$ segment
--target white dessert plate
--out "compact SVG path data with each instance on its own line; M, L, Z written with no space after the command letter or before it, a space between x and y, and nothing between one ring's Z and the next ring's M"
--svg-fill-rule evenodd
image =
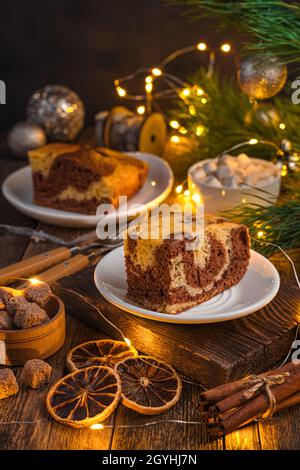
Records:
M95 227L99 220L99 216L87 215L43 207L32 203L33 197L32 176L30 167L26 166L11 174L4 182L2 188L3 195L8 201L14 207L24 214L37 220L50 224L66 227L74 227L78 228L91 227ZM167 197L171 190L173 185L173 173L168 163L155 155L138 152L128 153L139 159L146 161L149 165L149 174L143 186L133 197L128 200L127 210L121 209L115 211L115 216L124 217L133 218L137 213L137 204L142 205L142 210L147 210L161 203Z
M162 322L188 324L212 323L226 321L242 317L257 311L269 303L276 295L280 286L280 278L276 269L270 261L260 254L252 250L248 270L240 282L235 286L214 297L214 298L184 312L175 315L156 312L145 309L135 303L127 297L127 285L123 252L123 246L114 250L103 257L96 267L94 275L95 283L100 293L112 304L134 315Z

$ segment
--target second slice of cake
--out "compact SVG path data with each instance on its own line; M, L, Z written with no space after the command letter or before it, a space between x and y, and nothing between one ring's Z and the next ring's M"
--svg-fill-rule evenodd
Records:
M123 153L97 147L93 147L75 144L51 143L29 152L29 159L32 171L34 195L34 202L42 206L69 211L95 215L99 205L106 203L118 208L120 196L132 197L143 185L147 177L148 171L148 164L141 160Z
M205 221L204 234L204 240L199 249L195 250L188 249L188 241L183 237L179 239L170 238L166 239L133 239L129 237L125 240L124 247L128 286L128 296L142 306L151 310L173 314L181 312L210 299L216 295L233 286L241 280L247 269L250 257L250 246L249 235L247 227L227 221L210 217Z

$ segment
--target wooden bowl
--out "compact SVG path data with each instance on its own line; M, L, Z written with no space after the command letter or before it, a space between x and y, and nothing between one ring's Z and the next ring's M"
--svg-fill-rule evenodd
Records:
M0 364L12 366L15 365L23 365L28 359L44 359L49 357L59 350L63 346L65 339L65 309L63 301L59 297L52 295L45 308L50 318L50 321L31 328L20 330L0 330Z

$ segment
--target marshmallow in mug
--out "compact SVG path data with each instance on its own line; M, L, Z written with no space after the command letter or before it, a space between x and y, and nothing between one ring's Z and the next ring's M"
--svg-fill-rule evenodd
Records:
M237 156L233 156L225 154L218 158L212 159L204 164L199 163L199 165L194 171L194 176L203 183L213 187L236 188L240 188L250 186L258 186L271 183L278 175L278 168L274 165L273 167L262 159L260 164L255 159L255 163L244 153Z

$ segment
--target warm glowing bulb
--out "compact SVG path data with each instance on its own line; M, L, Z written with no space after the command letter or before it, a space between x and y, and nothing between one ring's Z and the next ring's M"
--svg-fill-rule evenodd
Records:
M186 88L182 90L182 94L184 97L188 97L190 94L190 89L188 88Z
M257 238L262 238L264 235L264 231L261 230L257 232Z
M281 174L282 176L286 176L288 172L288 168L287 165L283 164L285 165L282 165Z
M124 97L126 94L126 90L123 88L119 86L117 88L117 92L120 97Z
M246 198L243 198L242 200L242 204L246 204L247 200L246 202Z
M153 79L153 77L149 75L149 77L148 75L145 79L145 81L147 84L152 83Z
M284 130L286 127L285 122L284 124L283 122L279 124L279 128L282 130Z
M129 339L125 337L124 336L124 340L129 347L131 346L131 342L130 339Z
M203 97L202 99L201 97L201 102L202 104L206 104L207 102L207 98Z
M152 69L152 73L154 76L158 76L157 77L162 75L162 71L158 68L156 67Z
M191 115L195 115L196 114L196 110L194 106L192 105L190 105L189 108L189 112Z
M227 53L231 51L231 45L227 43L223 44L222 44L220 48L222 52Z
M197 88L196 94L198 95L196 96L202 96L204 94L204 90L201 88Z
M195 194L192 196L192 200L197 204L201 204L202 200L200 195L199 194Z
M204 126L202 125L200 125L196 127L196 134L197 136L201 136L202 135L204 131Z
M180 126L179 122L175 120L171 120L173 121L170 121L170 126L174 129L178 129Z
M153 180L152 182L151 180L151 186L155 187L157 183L155 183L157 182Z
M146 82L145 89L147 93L151 93L153 88L153 87L152 83L147 83Z
M183 194L184 194L185 197L189 197L191 193L192 192L188 189L186 190L185 190Z
M226 193L225 189L224 191L223 189L221 193L222 197L225 197Z
M100 423L96 423L90 426L91 431L92 430L100 430L104 429L104 425Z
M197 44L197 49L201 51L205 51L207 48L207 47L206 43L202 42L201 42Z
M254 138L252 139L250 139L249 142L250 145L256 145L258 142L258 140Z
M187 134L187 129L183 127L180 127L179 130L180 133L183 134Z
M145 112L145 106L141 105L142 106L138 106L137 109L137 113L141 115L143 115Z
M180 140L179 136L173 135L175 136L172 136L170 140L171 140L172 143L176 143L175 144L180 142Z
M29 281L31 285L37 285L41 283L41 281L35 278L30 278Z
M178 185L176 188L176 193L178 194L182 193L183 189L183 186L182 185Z

